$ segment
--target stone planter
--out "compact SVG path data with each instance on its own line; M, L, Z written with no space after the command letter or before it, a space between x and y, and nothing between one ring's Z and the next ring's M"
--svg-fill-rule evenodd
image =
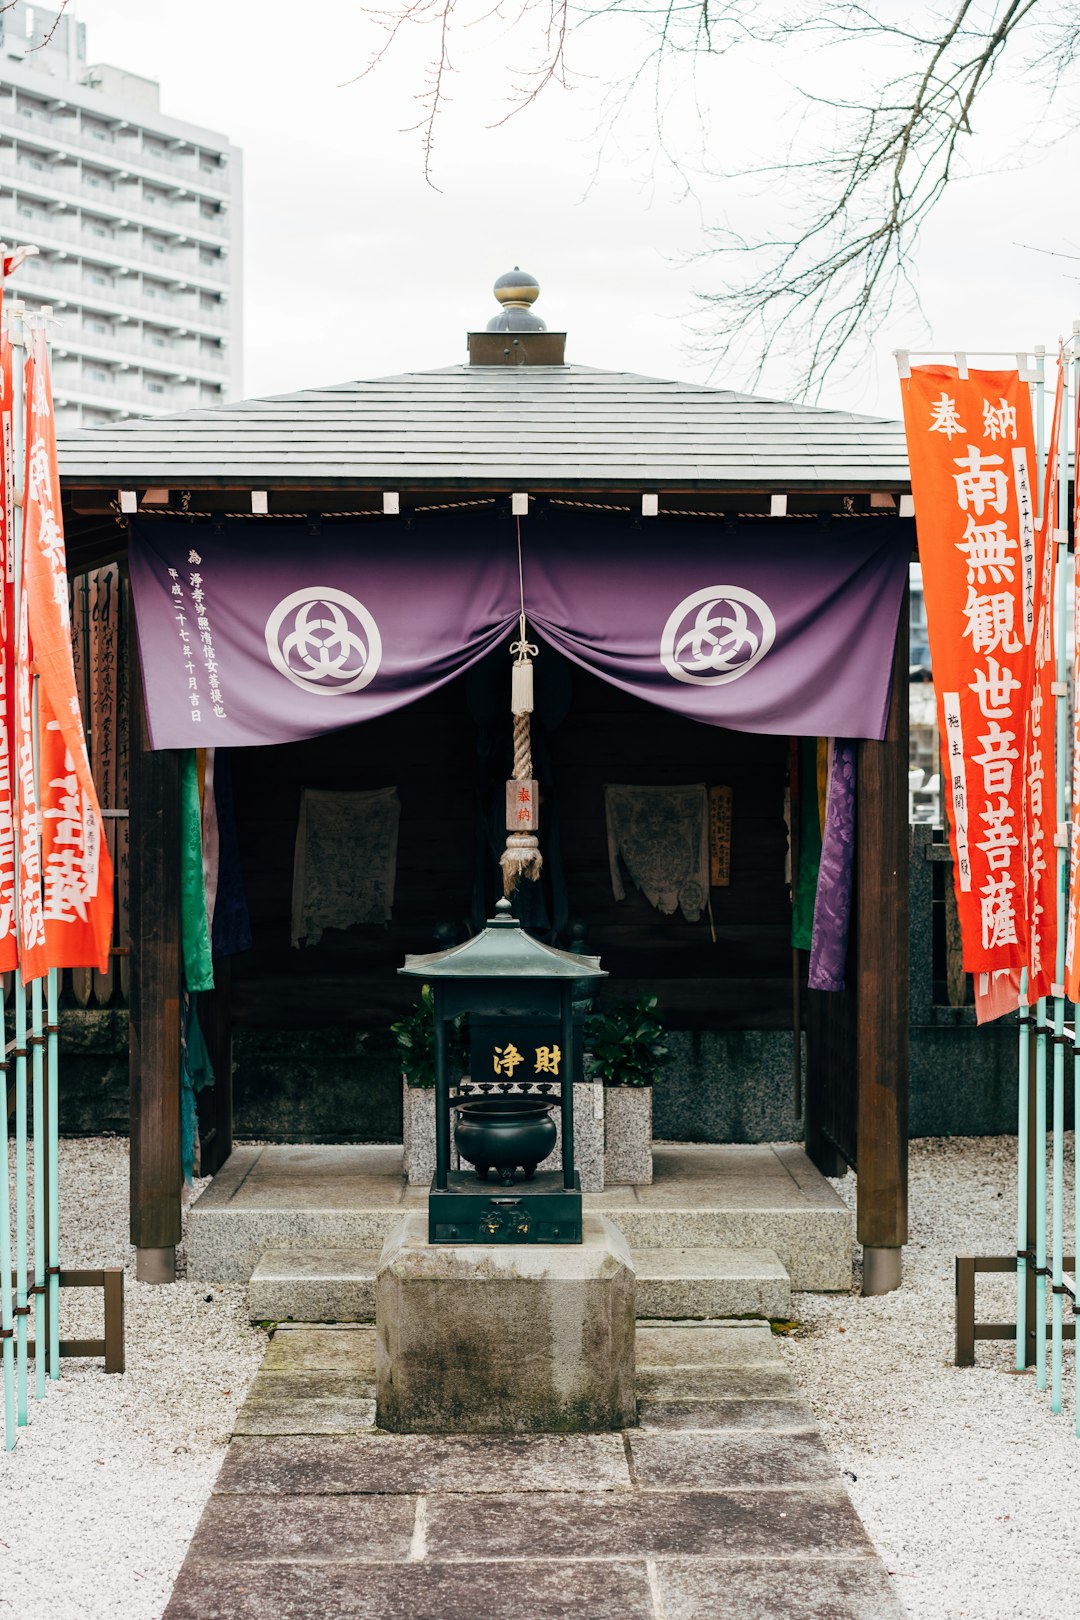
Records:
M630 1087L611 1086L604 1088L604 1146L603 1173L605 1186L652 1183L652 1086Z
M605 1181L604 1117L605 1088L599 1083L586 1082L574 1084L574 1151L575 1167L579 1173L583 1192L603 1192ZM555 1149L541 1168L548 1170L562 1170L561 1137L561 1113L556 1107L552 1113L558 1132Z
M435 1088L422 1088L410 1086L402 1080L403 1107L403 1174L410 1186L429 1186L435 1174ZM459 1168L457 1151L451 1141L450 1169Z

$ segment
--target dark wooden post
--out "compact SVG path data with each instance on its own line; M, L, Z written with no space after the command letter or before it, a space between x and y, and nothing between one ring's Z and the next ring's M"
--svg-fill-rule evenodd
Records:
M136 1276L141 1281L168 1282L175 1280L175 1246L181 1240L180 1021L179 764L175 751L150 751L137 653L132 649L130 796L131 980L129 1058L130 1088L130 1234L137 1251Z
M897 633L888 727L884 742L861 741L858 756L857 902L857 1162L858 1172L857 1237L864 1247L864 1293L884 1293L900 1285L903 1247L907 1240L908 1056L908 671L908 595L906 591Z

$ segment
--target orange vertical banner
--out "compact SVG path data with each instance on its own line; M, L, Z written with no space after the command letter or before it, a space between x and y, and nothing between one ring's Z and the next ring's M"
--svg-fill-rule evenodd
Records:
M1077 946L1080 935L1080 588L1080 577L1074 576L1073 611L1073 633L1074 637L1072 742L1073 748L1071 847L1067 920L1065 994L1074 1004L1080 997L1080 951ZM1073 523L1075 560L1076 537L1080 535L1080 477L1075 477ZM1078 395L1075 445L1080 446L1080 393Z
M0 973L12 970L17 965L17 948L12 761L14 706L13 542L14 500L14 469L12 369L12 350L2 319L3 275L0 271Z
M23 865L24 935L23 975L28 981L52 967L91 966L107 970L112 927L113 873L82 726L72 657L69 601L48 355L43 329L28 335L26 371L26 469L24 486L23 607L27 648L39 679L38 772L41 825L40 855L20 844ZM20 784L23 779L24 725L28 719L27 681L20 668ZM24 645L24 627L20 624L20 664ZM39 886L36 897L28 892L35 882Z
M943 796L947 807L965 969L976 974L1026 966L1025 800L1023 766L1035 636L1039 563L1032 492L1036 466L1030 395L1017 370L960 372L958 366L915 366L901 386L943 757Z
M1054 577L1058 474L1058 452L1064 392L1064 369L1060 362L1043 489L1041 521L1038 530L1033 658L1024 751L1026 919L1028 982L1027 999L1030 1005L1050 993L1057 952L1057 861L1055 840L1057 807L1055 763L1055 666Z

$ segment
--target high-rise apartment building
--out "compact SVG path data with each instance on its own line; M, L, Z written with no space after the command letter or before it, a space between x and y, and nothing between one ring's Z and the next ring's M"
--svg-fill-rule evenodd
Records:
M86 25L53 4L19 2L0 16L0 241L36 243L41 255L21 266L10 292L31 306L52 305L59 323L53 332L54 386L59 427L94 426L131 415L211 405L241 394L241 153L223 135L161 114L158 83L115 67L86 65Z

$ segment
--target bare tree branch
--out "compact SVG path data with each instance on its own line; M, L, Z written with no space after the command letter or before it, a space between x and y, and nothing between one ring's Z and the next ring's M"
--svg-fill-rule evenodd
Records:
M69 0L62 0L48 33L26 54L31 54L36 51L45 48L53 39L61 19L69 4Z
M70 0L60 0L51 26L48 31L38 43L27 50L26 56L46 47L54 37L60 21L68 7ZM18 0L5 0L5 3L0 3L0 15L14 9L18 3Z
M922 228L954 180L974 138L974 113L1005 53L1011 50L1015 71L1041 80L1050 96L1059 91L1080 54L1080 9L1073 0L1037 33L1039 0L947 0L947 12L932 10L938 0L923 0L923 9L896 18L891 0L833 0L822 8L797 0L803 11L747 0L513 0L517 9L472 15L465 0L382 0L368 11L388 36L366 71L372 71L407 24L437 28L437 44L421 96L424 173L431 179L435 127L446 102L452 35L495 15L510 38L528 40L533 62L511 71L513 88L504 121L556 84L566 87L572 80L571 47L589 30L621 20L642 32L645 44L629 74L616 75L606 88L600 115L601 142L640 94L649 95L657 151L688 184L686 163L668 141L669 107L698 65L748 43L773 47L785 63L818 55L823 47L860 49L863 77L867 47L880 68L866 95L847 97L802 89L803 106L812 130L831 120L836 131L825 144L790 150L782 161L739 169L720 164L710 153L703 125L699 165L709 184L729 193L733 184L795 185L798 197L789 234L750 242L729 228L713 227L697 262L721 273L721 286L700 292L699 332L718 361L750 353L754 380L780 344L805 355L802 393L815 398L834 367L854 363L899 298L917 303L913 258ZM1023 57L1015 43L1024 35L1036 47ZM885 51L896 54L898 71L890 76Z

